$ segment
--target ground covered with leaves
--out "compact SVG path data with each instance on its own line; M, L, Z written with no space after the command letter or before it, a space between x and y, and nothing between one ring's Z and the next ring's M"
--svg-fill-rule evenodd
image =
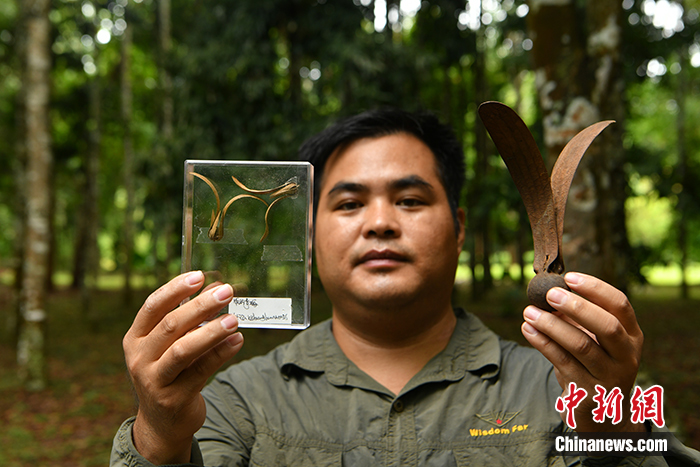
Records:
M135 399L124 367L121 339L131 322L138 306L125 306L119 292L100 292L95 298L95 313L85 317L80 310L80 294L68 290L51 294L47 330L49 388L40 392L29 392L22 389L17 373L14 348L9 337L4 336L0 346L0 465L10 467L33 465L58 466L87 466L107 464L113 436L122 421L135 413ZM635 292L633 300L646 337L642 378L664 387L667 419L683 441L694 448L700 448L700 346L700 290L695 290L695 300L679 300L675 289L646 289ZM457 295L456 300L475 313L497 332L506 338L525 343L519 331L523 294L514 289L500 289L477 303L469 303L465 293ZM294 336L295 331L245 330L246 344L235 360L240 360L265 352ZM314 298L313 322L317 322L329 315L329 305L323 294ZM11 312L11 295L9 289L0 289L0 316L5 317ZM134 296L134 303L140 303L149 293L145 291Z

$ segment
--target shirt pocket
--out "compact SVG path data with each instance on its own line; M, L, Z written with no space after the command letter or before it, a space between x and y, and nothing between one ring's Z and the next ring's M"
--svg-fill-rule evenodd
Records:
M295 439L258 433L250 455L250 466L259 467L276 467L287 466L291 467L314 466L341 466L342 460L342 447L320 440Z

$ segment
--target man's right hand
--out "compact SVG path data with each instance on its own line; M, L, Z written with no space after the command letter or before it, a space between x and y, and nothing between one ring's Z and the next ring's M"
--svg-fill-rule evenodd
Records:
M192 436L203 425L206 414L205 404L200 392L208 380L224 362L233 357L242 348L243 338L237 331L238 323L235 316L226 314L200 327L200 323L212 318L231 301L233 294L231 286L226 284L210 288L182 306L177 305L202 287L205 278L201 271L195 271L176 277L148 297L123 340L126 364L139 400L139 407L133 429L133 439L136 449L153 464L185 463L190 461Z

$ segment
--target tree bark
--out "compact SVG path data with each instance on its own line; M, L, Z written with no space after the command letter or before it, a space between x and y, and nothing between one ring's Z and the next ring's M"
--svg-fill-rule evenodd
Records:
M159 52L158 69L161 91L161 114L159 143L157 147L157 160L161 163L162 169L161 176L166 178L172 176L173 171L168 161L167 152L172 143L174 132L174 108L172 84L172 80L167 67L167 60L170 55L172 46L171 29L171 0L160 0L158 4L158 44ZM172 234L175 230L173 219L177 217L172 209L167 208L160 214L162 227L154 240L156 251L158 251L158 243L160 238L165 244L164 257L157 256L157 278L159 283L165 282L170 274L168 270L173 254L173 249L178 245L174 243Z
M676 84L676 99L678 106L676 122L678 161L677 170L677 178L681 190L678 194L677 211L677 239L680 256L681 282L680 286L682 299L688 299L690 295L688 276L688 264L689 260L688 247L688 217L687 213L689 206L687 190L691 183L688 176L688 152L686 134L686 103L685 98L688 92L687 69L690 65L684 52L680 52L681 70L678 75L678 80Z
M159 75L161 83L162 98L161 107L162 112L161 133L164 141L169 142L173 136L173 118L174 112L172 92L172 80L166 65L166 61L169 56L172 47L171 30L171 4L170 0L160 0L158 3L158 10L159 28L158 32L160 53L159 56Z
M122 127L124 132L123 139L123 168L124 186L126 193L126 206L124 215L123 246L123 268L125 280L124 293L124 300L126 307L130 305L133 296L132 283L133 252L134 246L134 224L133 220L135 207L134 164L134 155L132 131L132 120L133 100L131 72L132 27L129 23L122 37L121 50L120 89L121 99L121 113Z
M14 260L13 311L7 315L7 333L13 346L16 347L19 335L20 323L22 322L21 299L24 273L25 255L24 250L25 246L26 216L26 202L22 188L26 186L26 148L25 87L21 86L16 97L15 126L15 157L11 162L12 171L14 176L14 192L18 195L14 198L16 211L15 226L15 239L13 256ZM20 17L16 33L16 52L18 59L19 77L25 77L27 68L26 58L26 19Z
M49 0L23 0L21 6L26 28L26 47L24 51L25 72L23 82L24 109L26 134L26 155L27 159L25 191L27 219L25 237L25 266L22 283L21 301L22 321L18 342L17 358L20 376L28 390L41 390L46 386L45 351L46 293L45 289L49 248L49 215L51 194L48 187L52 163L51 140L49 124L50 69L51 65L50 44Z
M87 129L88 147L83 159L83 171L84 179L82 189L82 204L77 221L73 265L73 288L80 290L81 300L81 310L85 319L91 320L90 312L92 304L93 292L97 285L99 270L99 253L97 240L99 229L99 178L102 136L101 131L101 85L99 75L95 75L87 83L87 98L88 102ZM97 66L99 59L98 50L93 51L93 60Z
M470 227L474 229L474 255L476 256L474 266L479 263L482 265L483 273L482 279L478 282L475 274L473 277L473 299L479 299L482 293L492 288L493 280L491 273L490 254L491 249L490 230L490 209L486 208L483 203L485 198L481 195L485 191L484 182L487 176L489 167L488 163L487 144L488 139L485 128L482 124L478 123L475 126L475 147L476 159L474 167L474 174L473 191L468 198L473 207L469 210L472 214L470 221ZM477 106L487 100L487 85L486 78L484 25L476 31L476 52L474 68L475 97ZM479 203L479 208L475 205Z
M571 188L565 222L563 253L567 268L593 274L623 290L627 288L627 276L630 265L630 251L627 239L624 208L627 183L623 168L624 158L622 135L624 120L624 83L622 76L620 55L622 10L621 3L604 0L587 0L585 10L578 8L575 1L531 0L528 27L533 41L532 58L536 73L540 104L542 109L547 163L551 167L566 143L581 130L596 121L612 119L618 122L604 131L596 140L582 160Z
M96 74L88 84L89 100L89 118L88 122L89 134L89 140L88 151L86 155L85 176L84 207L83 211L85 231L85 244L83 245L85 258L85 279L82 285L81 291L82 307L84 315L94 325L92 313L92 301L98 278L99 270L99 255L97 238L99 229L99 187L98 183L101 153L101 99L100 78Z

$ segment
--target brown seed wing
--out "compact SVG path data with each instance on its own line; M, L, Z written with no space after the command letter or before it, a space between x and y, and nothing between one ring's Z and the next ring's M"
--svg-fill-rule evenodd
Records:
M522 198L526 208L533 234L535 259L533 264L535 272L544 271L559 254L560 248L556 227L557 221L549 175L537 145L528 128L519 116L507 106L498 102L485 102L479 106L479 115L503 159Z

